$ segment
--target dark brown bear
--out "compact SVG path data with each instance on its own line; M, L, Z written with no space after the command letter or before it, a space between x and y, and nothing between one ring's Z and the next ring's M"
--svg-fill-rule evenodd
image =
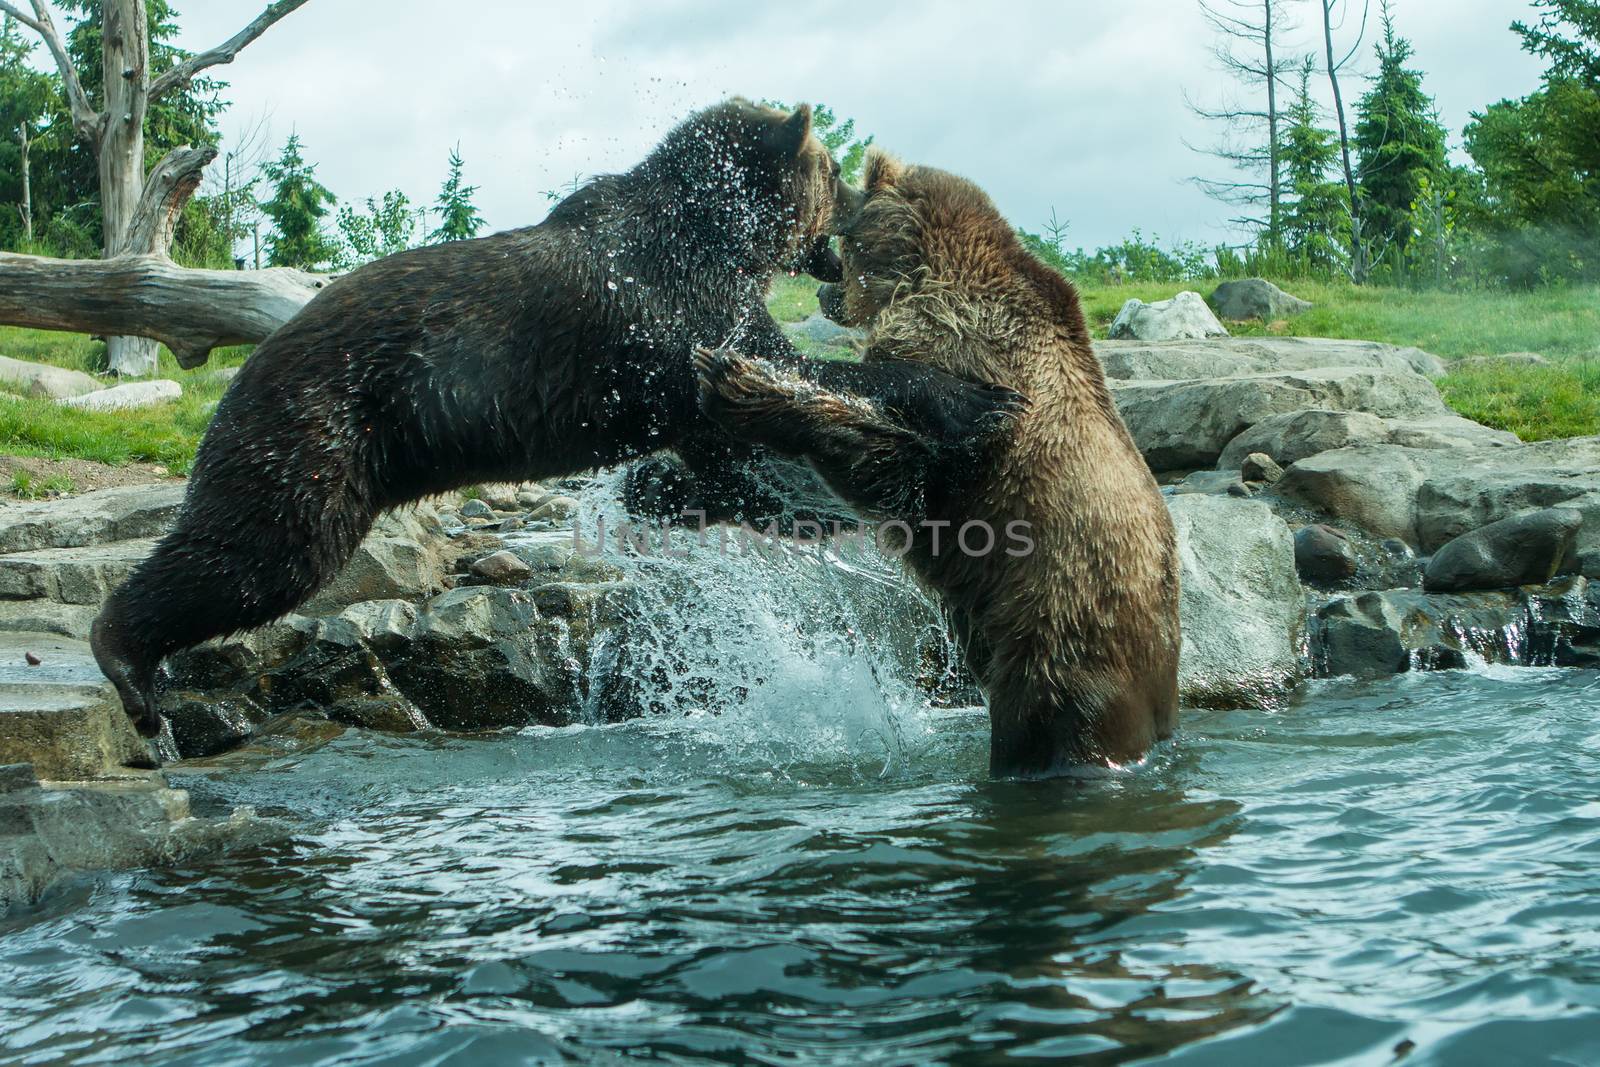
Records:
M788 367L724 350L699 354L705 411L739 437L806 458L841 495L858 506L916 527L905 557L916 574L943 598L991 707L991 770L1002 775L1044 775L1083 762L1121 764L1138 759L1174 729L1177 711L1178 573L1174 529L1157 487L1113 405L1072 286L1027 253L986 195L970 182L930 168L906 168L878 153L869 158L866 205L841 236L844 282L822 289L824 310L846 325L870 325L866 364L912 362L1011 387L1030 400L1010 435L980 449L974 462L952 467L946 451L891 405L795 375Z
M754 516L776 504L748 478L752 452L703 419L697 409L692 353L696 345L733 343L834 387L863 392L917 413L931 433L951 438L992 411L1000 394L945 375L804 361L763 306L770 279L781 269L838 277L828 242L834 219L858 201L811 130L810 108L786 114L736 99L698 113L678 127L633 171L597 179L558 205L539 226L411 251L372 263L333 283L255 351L225 395L200 447L176 526L105 604L92 629L93 651L142 733L160 728L152 684L163 657L212 637L252 628L293 610L336 573L382 511L465 484L559 476L674 446L688 471L652 494L658 508L701 506L713 517Z

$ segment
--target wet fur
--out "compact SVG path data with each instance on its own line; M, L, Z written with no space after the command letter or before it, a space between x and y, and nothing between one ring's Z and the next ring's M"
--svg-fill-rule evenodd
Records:
M1177 712L1178 566L1173 526L1158 489L1113 405L1072 286L1025 251L987 197L969 182L930 168L907 168L876 153L868 161L868 203L841 239L845 281L824 302L845 324L871 324L867 362L915 362L1015 389L1030 401L1005 438L971 451L969 463L944 465L899 410L871 398L827 395L827 387L798 379L765 361L723 351L699 356L703 408L734 434L785 453L805 456L843 497L888 518L948 520L937 555L929 531L919 530L906 558L915 573L944 599L989 701L995 774L1045 775L1082 762L1123 763L1139 758L1175 728ZM953 533L969 520L989 522L1003 548L1006 525L1016 519L1028 521L1035 550L1019 559L997 550L979 558L953 550Z
M838 276L825 247L835 219L860 196L838 182L836 167L811 132L809 108L789 116L736 99L697 114L672 132L646 160L628 173L601 177L566 199L539 226L409 251L368 265L336 281L256 349L221 402L200 447L177 524L105 604L92 629L93 651L142 733L160 728L153 683L160 660L177 650L268 622L298 607L337 572L382 511L469 483L557 477L677 445L687 463L676 506L698 503L714 515L739 516L775 505L748 475L754 454L699 415L691 358L695 346L730 342L842 388L890 397L920 413L925 431L947 437L988 410L993 396L946 375L809 363L800 357L764 308L769 279L780 269L811 269Z

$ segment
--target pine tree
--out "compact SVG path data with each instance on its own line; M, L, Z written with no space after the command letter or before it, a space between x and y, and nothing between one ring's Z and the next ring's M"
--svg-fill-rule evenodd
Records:
M1329 179L1340 157L1336 134L1320 125L1321 113L1309 90L1313 65L1309 56L1303 61L1297 93L1285 115L1285 130L1280 151L1284 170L1286 200L1282 227L1284 249L1309 273L1323 273L1343 268L1349 253L1349 198L1343 182Z
M312 270L325 269L338 255L338 247L322 229L322 221L337 198L314 178L316 167L305 162L298 134L291 134L278 160L263 165L264 177L273 190L273 197L261 205L262 212L272 220L275 232L269 239L269 263L274 266L289 266Z
M1377 47L1378 70L1367 93L1357 103L1356 139L1358 192L1365 208L1364 231L1376 247L1406 248L1411 231L1410 208L1418 199L1425 179L1437 186L1447 175L1447 133L1438 120L1433 100L1422 90L1422 73L1406 66L1415 53L1410 42L1397 34L1388 2L1384 3L1382 15L1383 37Z
M437 242L471 239L475 237L486 223L471 200L479 187L463 185L463 162L458 145L450 152L448 175L435 202L435 211L440 220L440 226L429 234L429 240Z

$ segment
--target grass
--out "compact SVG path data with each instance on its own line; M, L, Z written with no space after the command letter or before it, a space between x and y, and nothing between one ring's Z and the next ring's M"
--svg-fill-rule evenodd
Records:
M1309 312L1284 322L1229 324L1235 335L1265 334L1366 339L1422 348L1446 359L1532 350L1551 360L1551 365L1460 365L1437 383L1447 402L1463 415L1532 440L1600 434L1600 288L1559 288L1526 293L1421 292L1318 282L1292 282L1282 287L1314 303ZM163 347L157 375L181 382L185 395L176 402L134 411L103 413L80 411L20 395L0 383L0 453L107 463L150 462L185 474L226 382L215 370L243 363L249 348L220 349L205 368L185 372ZM78 335L0 327L0 355L95 373L103 362L103 345ZM1192 287L1207 295L1215 283L1082 286L1081 295L1093 329L1101 337L1126 299L1160 300ZM779 277L768 304L780 322L798 322L817 310L813 279ZM19 474L24 483L8 486L14 496L29 496L71 491L69 487ZM801 345L810 354L837 357L840 350Z
M218 349L207 366L191 371L180 369L169 351L161 348L157 376L180 381L185 395L175 402L130 411L92 412L63 407L48 399L26 397L0 382L0 453L58 459L80 459L116 465L134 461L158 463L177 473L187 473L203 432L228 382L215 371L242 363L249 348ZM0 355L93 373L103 361L103 345L80 335L0 327Z

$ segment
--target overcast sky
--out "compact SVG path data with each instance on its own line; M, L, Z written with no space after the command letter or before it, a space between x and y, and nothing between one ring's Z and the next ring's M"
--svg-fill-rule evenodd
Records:
M1015 224L1035 229L1053 208L1072 224L1068 240L1094 248L1133 230L1211 243L1228 235L1229 209L1203 197L1185 179L1215 166L1185 146L1213 136L1184 106L1184 92L1208 101L1227 88L1207 48L1213 42L1193 0L814 1L794 6L743 0L592 0L562 4L501 0L311 0L216 73L231 83L225 133L266 115L277 144L296 129L322 180L343 200L358 200L398 186L415 200L436 195L450 147L459 141L481 208L495 230L536 222L548 210L543 191L573 178L630 167L687 112L729 94L826 102L904 158L954 170L984 185ZM1455 145L1471 110L1536 88L1541 64L1521 52L1507 25L1530 10L1526 0L1393 0L1399 27L1411 40ZM221 42L261 11L264 0L178 0L184 46L197 51ZM1317 5L1301 2L1299 46L1312 47ZM1370 47L1363 47L1360 71L1371 70ZM1346 96L1357 96L1365 82L1355 76Z

